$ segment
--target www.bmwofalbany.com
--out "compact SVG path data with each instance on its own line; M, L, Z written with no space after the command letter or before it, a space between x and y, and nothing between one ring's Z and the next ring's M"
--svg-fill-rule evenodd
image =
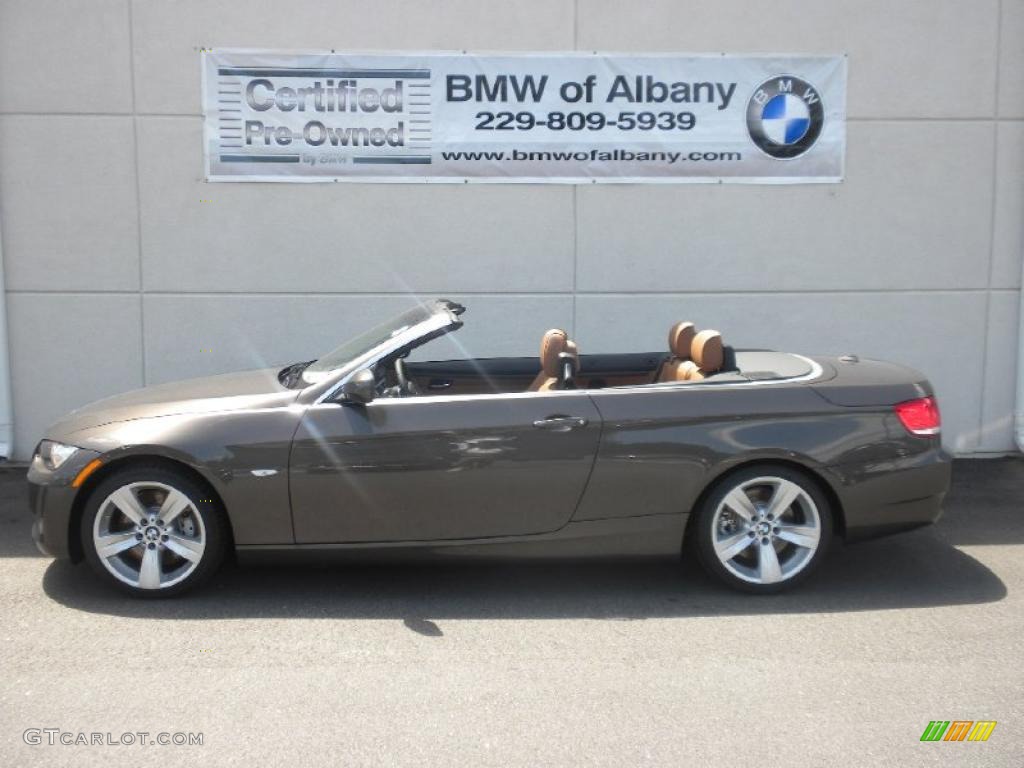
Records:
M441 152L443 160L493 161L498 162L507 160L540 162L559 161L582 162L654 162L672 164L683 162L702 162L738 161L742 159L742 153L733 151L725 152L705 151L679 152L659 151L601 150L593 149L586 151L541 151L513 149L509 152L499 151L457 151Z

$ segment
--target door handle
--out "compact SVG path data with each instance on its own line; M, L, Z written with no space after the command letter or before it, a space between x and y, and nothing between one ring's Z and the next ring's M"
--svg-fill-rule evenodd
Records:
M453 383L451 379L442 379L434 378L429 381L427 388L437 390L450 388Z
M533 427L540 429L544 429L549 431L566 432L575 428L587 426L588 420L583 417L557 415L533 421Z

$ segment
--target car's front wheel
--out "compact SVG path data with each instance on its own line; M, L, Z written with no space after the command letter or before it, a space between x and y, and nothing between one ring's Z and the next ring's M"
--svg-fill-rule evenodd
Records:
M706 570L734 589L756 593L772 593L791 587L809 576L825 556L832 536L832 522L830 504L815 481L803 473L788 467L763 465L743 469L726 477L704 501L698 510L694 529L699 557Z
M83 550L89 563L101 577L133 595L148 597L171 596L195 587L214 573L222 562L226 541L226 533L223 514L208 492L186 475L160 466L139 466L114 473L93 489L83 512L81 530Z

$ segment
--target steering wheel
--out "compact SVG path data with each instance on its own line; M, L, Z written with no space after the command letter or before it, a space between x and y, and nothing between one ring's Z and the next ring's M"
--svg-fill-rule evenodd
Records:
M409 380L405 369L403 356L395 359L394 368L395 374L400 392L405 395L414 395L419 394L418 388L413 382Z

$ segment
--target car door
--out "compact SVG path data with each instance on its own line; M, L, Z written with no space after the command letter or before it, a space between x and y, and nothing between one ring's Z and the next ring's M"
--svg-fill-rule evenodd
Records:
M567 523L579 502L594 462L601 427L599 413L585 392L556 392L396 398L379 398L364 405L325 403L309 406L295 435L290 460L290 489L296 542L323 543L438 540L535 534L556 530Z

